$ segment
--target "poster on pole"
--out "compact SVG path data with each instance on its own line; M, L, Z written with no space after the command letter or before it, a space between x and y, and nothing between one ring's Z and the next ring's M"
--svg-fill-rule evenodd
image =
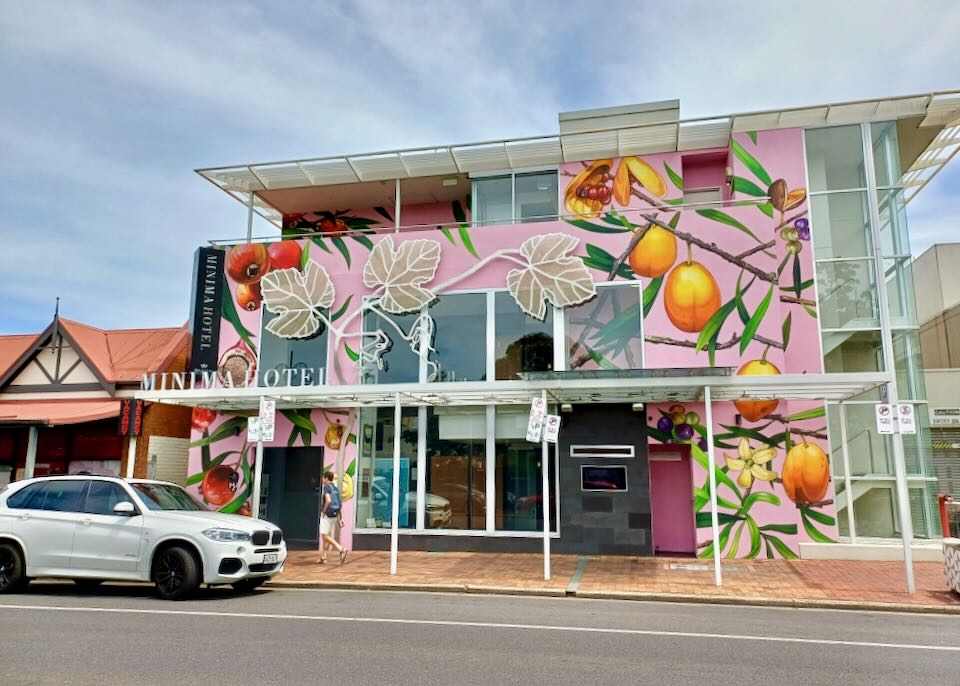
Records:
M549 443L557 443L561 421L561 417L558 415L553 415L551 414L546 416L546 419L544 427L544 440Z
M261 398L259 410L260 440L271 443L274 439L275 429L275 423L276 401L272 399Z
M888 404L875 404L876 422L876 426L878 434L894 434L894 416L892 406Z
M900 434L916 434L916 426L914 410L914 406L910 404L900 404L898 407L898 423Z
M261 424L259 416L253 416L247 418L247 441L250 443L255 443L261 441Z
M533 397L531 404L526 439L527 441L537 443L542 442L543 426L546 414L546 403L542 397Z

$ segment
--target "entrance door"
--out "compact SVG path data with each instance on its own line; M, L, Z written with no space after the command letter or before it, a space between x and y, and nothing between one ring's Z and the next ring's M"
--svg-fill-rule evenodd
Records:
M280 527L289 546L303 548L317 548L319 544L319 516L323 462L323 450L319 448L302 448L272 448L264 450L263 491L264 496L261 500L261 517Z
M672 446L650 445L649 451L650 497L654 550L656 554L667 554L671 553L692 554L696 552L696 533L693 506L693 492L690 453L687 446Z

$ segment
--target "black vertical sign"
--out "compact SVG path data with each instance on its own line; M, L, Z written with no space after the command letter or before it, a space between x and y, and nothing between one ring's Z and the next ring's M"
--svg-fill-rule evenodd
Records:
M141 433L144 404L142 400L126 399L122 399L120 407L118 430L119 435L124 436L139 436Z
M193 299L190 328L192 337L190 367L191 371L215 371L217 367L223 292L224 251L216 248L202 247L196 250L194 266Z

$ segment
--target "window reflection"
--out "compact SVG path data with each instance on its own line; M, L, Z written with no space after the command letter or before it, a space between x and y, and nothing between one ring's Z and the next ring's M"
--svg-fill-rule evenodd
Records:
M596 297L585 303L564 309L567 361L569 370L622 369L642 369L643 350L642 327L641 291L639 283L626 283L598 287Z
M356 525L360 528L390 527L392 518L394 435L394 408L366 408L361 411L360 433L358 437L360 453L358 473L359 485ZM402 408L400 436L401 442L400 461L399 528L414 528L416 524L416 466L418 437L417 432L417 408Z
M425 528L484 529L486 517L486 425L484 408L428 408L426 457L427 461L426 483L428 515ZM431 507L437 511L436 515L431 514Z
M430 353L430 360L436 364L435 381L477 381L486 380L486 293L469 294L442 295L429 308L429 314L434 320L434 333L433 346L435 352Z
M497 530L520 531L541 531L543 527L543 514L541 446L525 440L528 414L524 408L497 407L496 419L495 462L496 466L495 479L496 501L495 526ZM549 454L549 491L551 507L551 530L556 530L554 499L555 447L551 444Z
M419 313L389 314L372 308L365 311L363 318L363 332L373 332L380 330L385 338L380 345L387 345L380 353L381 369L376 363L372 354L363 354L362 383L367 384L415 383L419 380L420 356L412 350L408 341L404 339L400 332L409 337L419 318ZM364 345L376 346L376 339L371 336L363 336Z
M271 370L278 372L279 384L295 386L318 384L317 369L325 369L327 361L328 332L322 324L320 330L312 337L300 339L287 339L276 336L267 330L267 325L279 315L270 313L264 309L262 320L262 330L259 368L257 374L260 385L264 385L264 375ZM274 375L270 373L271 380ZM328 310L325 315L329 316Z
M508 292L497 292L495 296L495 330L496 379L501 380L517 380L521 372L548 371L553 370L553 309L548 307L545 321L540 321L531 317L522 311Z

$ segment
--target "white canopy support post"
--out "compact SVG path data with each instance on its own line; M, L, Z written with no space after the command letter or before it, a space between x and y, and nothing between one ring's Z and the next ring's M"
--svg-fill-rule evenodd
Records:
M38 427L32 424L29 428L27 450L25 463L24 478L33 478L35 469L38 439Z
M395 221L394 219L395 227L395 232L399 232L401 212L401 181L398 177L395 181Z
M125 474L126 478L131 479L135 477L135 465L138 436L130 436L129 438L127 455L126 470Z
M391 575L397 575L398 557L399 506L400 474L400 455L401 447L400 436L401 414L401 397L399 392L395 394L393 456L391 522L391 552L390 557Z
M261 495L261 488L263 464L263 454L262 425L261 425L256 446L255 463L254 468L252 502L252 516L257 519L260 515ZM258 407L262 407L263 399L261 396Z
M549 450L545 435L541 435L542 492L543 532L544 570L544 580L548 582L551 578L550 547L550 511L551 503L549 495ZM544 389L541 393L544 406L546 408L547 393Z
M708 474L710 491L711 520L715 583L718 587L722 585L722 576L720 558L721 552L719 542L719 533L716 470L713 429L713 420L711 390L710 386L704 386L705 415L708 467Z
M247 223L246 242L250 243L252 241L253 229L254 207L254 192L250 191L248 198L248 212Z

